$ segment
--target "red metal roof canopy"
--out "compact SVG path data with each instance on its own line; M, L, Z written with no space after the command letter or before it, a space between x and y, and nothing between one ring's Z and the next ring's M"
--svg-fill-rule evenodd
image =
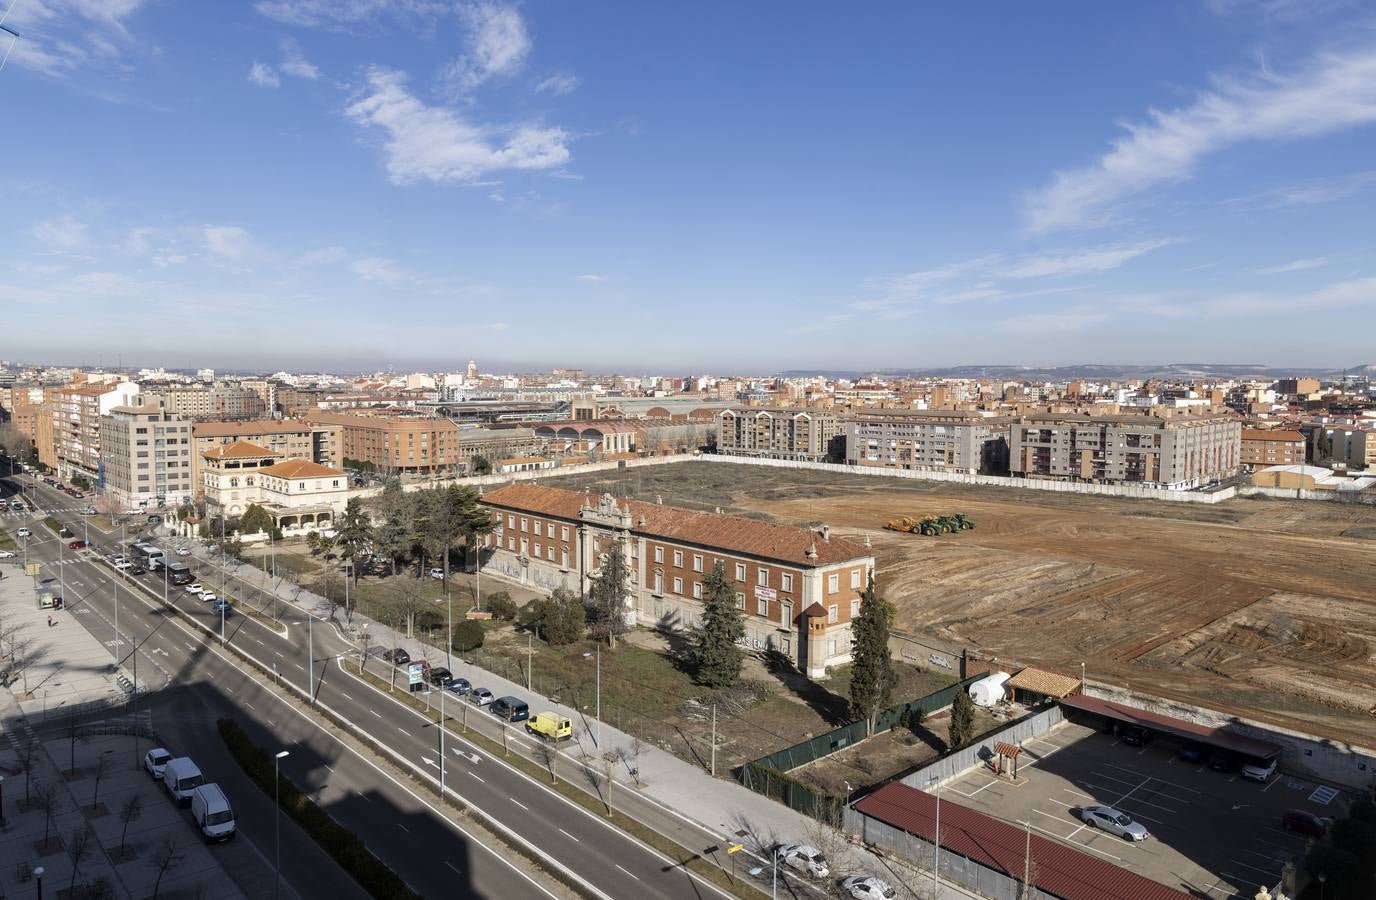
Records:
M1085 695L1078 695L1059 700L1061 706L1088 712L1195 741L1250 757L1269 759L1280 754L1283 750L1278 744L1229 733L1219 729Z

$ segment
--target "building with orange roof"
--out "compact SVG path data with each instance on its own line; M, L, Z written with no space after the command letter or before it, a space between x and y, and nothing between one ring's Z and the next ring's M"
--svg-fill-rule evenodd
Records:
M823 677L826 667L850 661L851 621L859 613L860 595L875 567L872 548L831 533L827 525L816 530L715 513L559 489L530 483L516 483L485 493L482 501L496 516L498 529L486 537L483 570L545 591L563 586L586 593L613 543L620 542L628 560L632 590L625 613L629 622L664 628L690 628L700 625L706 577L718 561L724 564L746 622L745 644L758 651L774 650L787 656L811 677Z
M259 505L270 514L277 528L290 535L330 529L347 504L348 480L345 471L303 459L285 459L268 448L245 441L235 441L202 452L202 491L211 515L222 515L230 519L239 517L252 505Z
M1240 463L1258 468L1280 465L1303 465L1306 461L1306 447L1304 434L1296 430L1276 429L1267 430L1244 428L1241 433Z
M244 441L263 447L285 458L306 459L325 466L340 467L342 463L341 427L335 424L298 419L256 419L243 421L212 420L195 422L193 426L193 472L198 489L201 482L201 464L204 453L218 445Z

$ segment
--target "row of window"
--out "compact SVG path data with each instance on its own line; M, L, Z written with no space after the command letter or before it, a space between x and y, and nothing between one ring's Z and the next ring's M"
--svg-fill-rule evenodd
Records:
M542 532L542 523L537 519L533 523L526 517L519 517L519 531L527 532L537 536L543 535L550 538L556 538L556 526L552 523L543 523L544 527ZM517 530L517 517L513 515L507 515L507 527L512 530ZM559 526L561 530L560 539L566 542L569 540L569 526Z

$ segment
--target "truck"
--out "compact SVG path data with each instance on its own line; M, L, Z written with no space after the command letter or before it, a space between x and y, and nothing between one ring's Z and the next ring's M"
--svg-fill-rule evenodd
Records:
M191 794L191 810L193 819L206 842L232 839L237 831L233 812L227 799L217 783L199 785Z
M526 727L528 732L533 735L537 735L549 741L558 741L571 737L572 731L572 722L568 717L549 711L538 713L526 722Z

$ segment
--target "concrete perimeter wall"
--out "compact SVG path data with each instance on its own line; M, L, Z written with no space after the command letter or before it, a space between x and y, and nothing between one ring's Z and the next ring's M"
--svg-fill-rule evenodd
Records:
M1022 719L1004 729L982 736L978 742L915 771L902 778L902 783L919 790L929 791L934 777L939 784L995 757L994 745L998 742L1017 744L1045 733L1065 720L1060 704L1054 704L1041 711Z
M1277 726L1273 726L1172 700L1138 694L1116 686L1089 681L1084 689L1086 695L1220 729L1242 736L1279 744L1283 748L1279 763L1281 771L1357 790L1367 790L1376 780L1376 751L1345 742L1322 738Z

